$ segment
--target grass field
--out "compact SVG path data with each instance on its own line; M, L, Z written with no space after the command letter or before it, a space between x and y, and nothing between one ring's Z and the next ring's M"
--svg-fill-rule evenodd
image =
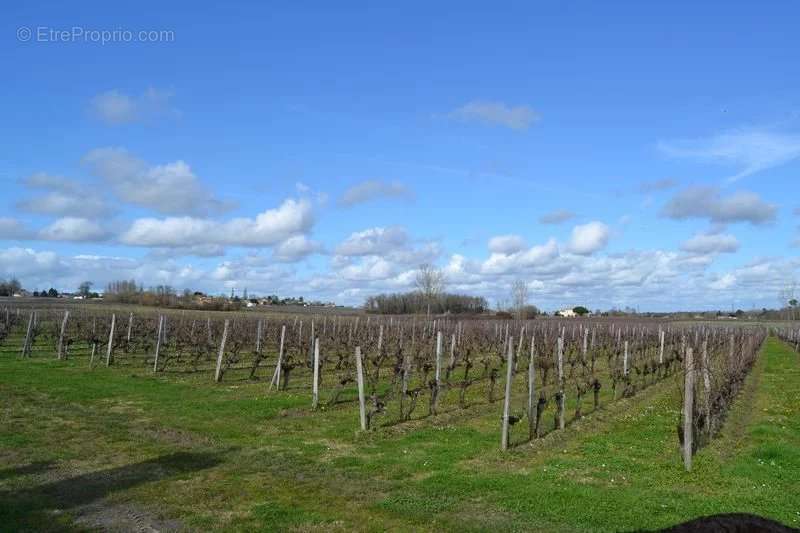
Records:
M633 398L619 401L558 432L504 454L499 451L500 403L466 417L450 414L363 434L357 432L357 407L311 412L308 393L266 394L266 387L201 383L118 368L88 370L84 361L22 360L7 354L0 361L0 530L134 529L145 525L159 529L219 530L481 530L610 531L659 528L701 515L733 511L758 513L800 527L800 358L776 338L769 338L719 437L695 457L694 470L687 474L682 468L675 427L679 420L677 377L655 385Z

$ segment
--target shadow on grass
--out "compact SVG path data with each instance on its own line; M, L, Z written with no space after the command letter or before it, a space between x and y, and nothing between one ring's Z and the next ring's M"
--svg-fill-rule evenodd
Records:
M0 469L0 480L8 479L20 476L36 474L46 471L52 468L55 463L52 461L40 461L21 466L3 469Z
M45 483L28 489L0 491L0 523L5 526L12 526L11 530L39 528L46 524L45 529L51 529L54 525L48 522L47 511L76 509L104 498L115 492L178 475L208 469L222 462L221 453L198 453L178 452L127 465L79 475ZM8 470L8 476L40 472L50 469L52 465L45 463L35 463L24 467Z

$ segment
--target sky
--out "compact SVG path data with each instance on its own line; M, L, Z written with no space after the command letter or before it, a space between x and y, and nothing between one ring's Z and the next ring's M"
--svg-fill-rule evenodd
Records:
M369 294L411 290L418 267L426 262L444 270L447 290L486 297L491 304L508 302L513 281L526 281L531 303L547 310L582 304L591 309L633 307L645 311L776 307L779 293L800 277L800 82L797 2L512 2L505 4L458 2L235 2L213 6L195 2L75 3L33 1L4 6L0 24L0 185L0 278L17 277L27 289L75 290L86 279L100 289L117 278L219 293L279 294L359 306Z

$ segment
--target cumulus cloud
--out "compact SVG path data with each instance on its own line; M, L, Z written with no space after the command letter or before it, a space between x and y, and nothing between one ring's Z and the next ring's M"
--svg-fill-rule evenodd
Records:
M774 204L767 203L754 193L742 191L723 197L718 188L697 186L685 189L673 197L664 207L661 212L662 216L680 220L694 218L704 218L716 223L723 223L748 222L755 225L767 223L775 219L777 208Z
M725 274L717 277L708 283L709 287L714 290L723 290L728 289L734 286L736 282L736 276L730 273Z
M728 234L700 234L696 235L681 244L681 250L694 254L701 254L733 253L739 250L739 243L735 236Z
M549 212L543 215L539 219L540 224L546 224L550 225L563 223L576 217L575 213L571 211L563 209L559 209L554 211Z
M296 262L312 254L320 251L322 247L320 243L310 240L304 235L295 235L283 241L276 246L273 251L273 258L282 262Z
M230 209L231 205L214 197L201 183L188 164L181 160L161 165L148 166L145 162L133 156L123 148L99 148L91 151L83 158L90 171L110 185L114 193L123 201L152 209L162 214L177 215L200 215L223 212Z
M509 106L502 102L482 101L472 101L451 112L449 116L454 119L469 122L479 122L492 125L497 125L516 130L526 130L541 117L528 105Z
M108 124L117 125L143 121L144 120L175 113L170 107L170 100L172 96L171 92L150 88L139 96L132 96L115 89L98 94L90 102L90 110L96 118Z
M704 138L673 141L662 141L657 146L667 157L686 158L738 167L738 172L727 179L730 183L756 173L788 163L800 157L800 136L759 129L739 129Z
M44 173L36 173L24 179L22 183L30 189L45 191L43 195L37 193L34 197L18 201L16 207L23 211L31 213L58 216L71 216L87 218L93 218L107 215L110 210L105 200L98 194L78 182L65 178Z
M59 262L57 254L50 251L38 251L28 248L14 247L0 250L0 272L5 276L18 276L24 281L26 276L36 276L41 274L56 275Z
M582 255L589 255L603 248L607 245L610 235L610 231L607 225L601 222L594 221L583 225L577 225L573 229L568 249L571 253Z
M93 242L105 240L110 237L110 233L103 228L96 222L83 218L73 217L64 217L56 220L39 231L39 238L44 240L82 242Z
M409 199L413 199L414 195L412 191L402 183L395 181L389 182L381 180L367 180L356 184L346 190L338 200L339 206L348 207L382 198Z
M516 253L524 249L526 246L525 240L521 237L517 235L503 235L490 238L488 245L490 252L500 254L511 254Z
M401 227L395 226L393 227L377 227L353 233L334 250L336 254L342 256L356 256L377 255L386 254L400 249L404 247L408 244L409 238L405 229Z
M137 219L121 237L121 242L128 245L157 247L162 246L182 247L200 245L270 246L294 236L307 232L313 224L314 218L310 202L304 199L299 200L287 199L279 207L262 212L254 218L235 218L224 222L192 217L169 217L164 219L148 218Z
M492 253L488 259L481 264L481 272L485 274L506 274L524 271L528 269L546 266L556 258L559 254L559 249L555 239L550 239L546 244L538 245L511 254L501 253Z

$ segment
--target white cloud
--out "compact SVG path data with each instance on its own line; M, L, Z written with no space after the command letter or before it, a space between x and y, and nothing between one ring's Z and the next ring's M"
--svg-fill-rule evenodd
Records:
M526 105L514 106L509 106L502 102L480 101L472 101L451 112L449 116L454 119L465 121L473 121L502 126L516 130L526 130L541 117L530 107Z
M545 214L538 219L541 224L559 224L574 218L576 217L576 214L568 210L563 209L559 209Z
M764 201L756 193L741 191L722 198L718 188L712 187L695 186L687 188L676 195L665 205L661 212L662 216L674 219L704 218L716 223L723 223L748 222L755 225L766 223L774 220L777 211L777 207Z
M42 229L39 233L39 238L44 240L82 242L93 242L105 240L110 237L110 233L101 227L98 223L84 218L72 217L63 217L55 221Z
M149 166L122 148L100 148L90 151L84 158L84 162L94 174L106 181L121 200L137 205L150 208L160 213L176 215L180 214L199 215L224 212L232 206L216 198L203 186L188 164L181 160L162 165Z
M172 96L171 92L150 88L138 96L131 96L118 90L110 90L96 95L90 102L90 108L93 115L100 120L112 125L118 125L136 122L169 114L175 114L174 110L170 108L169 101Z
M210 244L244 246L268 246L276 244L292 236L304 233L310 229L314 221L310 202L304 199L299 200L287 199L279 207L262 212L254 218L235 218L225 222L191 217L169 217L164 219L148 218L137 219L121 237L121 243L137 246L172 246L181 247Z
M680 245L682 250L690 253L697 254L734 253L739 249L739 243L735 236L728 234L716 234L697 234Z
M600 222L595 221L582 225L574 226L568 249L570 252L580 255L589 255L603 248L607 245L609 239L610 233L608 226Z
M7 249L0 249L0 272L5 276L18 276L24 281L26 276L36 276L41 274L56 275L59 262L57 254L53 252L47 251L38 252L29 248L12 247Z
M36 173L23 180L23 184L29 188L37 190L44 190L46 194L37 194L30 198L18 201L16 205L18 209L31 213L59 216L71 216L87 218L101 217L108 214L110 210L104 199L98 194L79 183L59 176L54 176L44 173Z
M493 237L489 240L488 247L492 253L503 254L511 254L516 253L524 249L526 246L525 240L521 237L517 235L502 235Z
M545 266L553 261L559 255L559 251L557 243L555 239L551 239L543 245L536 245L528 249L522 250L512 254L498 253L492 253L488 259L481 264L480 269L483 274L508 274L533 268Z
M339 205L349 207L381 198L414 199L414 194L408 187L401 183L396 181L389 182L381 180L367 180L356 184L346 190L338 200Z
M408 234L404 228L395 226L386 228L382 227L377 227L353 233L335 249L336 254L342 256L355 256L378 255L384 254L401 249L407 245L409 241Z
M736 282L736 276L730 273L727 273L715 279L709 283L709 287L714 290L723 290L728 289L734 286Z
M727 180L732 182L762 171L779 166L800 158L800 136L757 129L739 129L705 138L674 141L663 141L658 144L659 149L665 154L672 157L685 158L730 165L738 168L738 172Z
M295 262L321 250L321 244L308 239L305 235L295 235L278 244L273 251L273 256L276 260L284 262Z

